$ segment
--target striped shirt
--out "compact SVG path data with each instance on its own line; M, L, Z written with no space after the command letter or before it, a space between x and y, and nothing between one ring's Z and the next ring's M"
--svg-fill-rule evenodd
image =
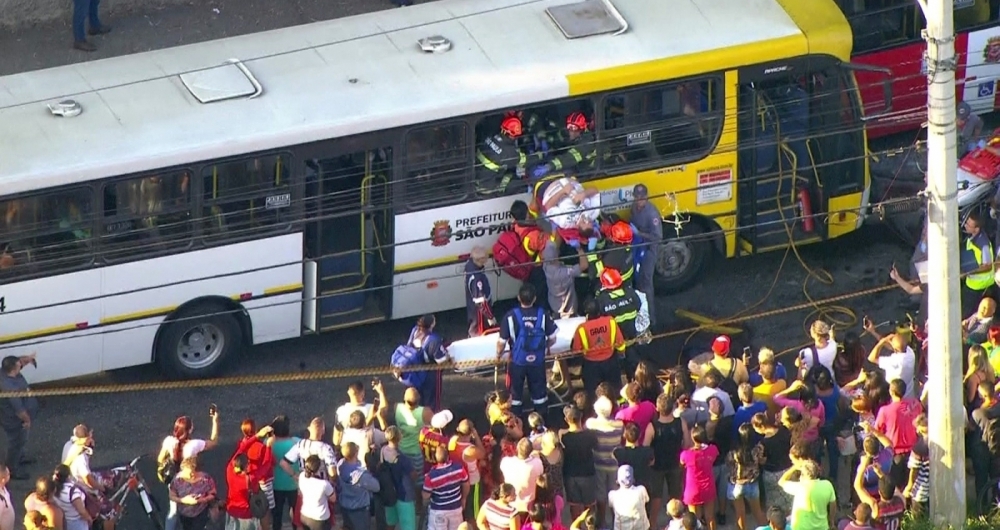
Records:
M916 470L916 475L911 492L911 497L914 502L929 502L929 484L930 480L929 461L926 444L921 439L915 446L908 459L908 468L912 470Z
M423 490L431 494L430 509L441 511L462 509L462 486L468 482L469 477L465 466L450 460L448 463L435 465L425 474Z
M282 457L291 464L298 465L298 469L303 469L305 461L309 456L315 455L319 457L323 464L323 468L314 476L325 480L329 478L327 470L337 464L333 447L323 441L306 439L301 439Z
M489 499L482 507L486 514L485 517L489 530L509 530L511 521L516 511L514 507L510 505L502 506L498 500Z
M615 448L622 445L623 428L621 422L609 422L596 419L587 420L587 429L591 430L597 437L597 447L594 453L594 461L596 469L603 471L617 471L618 467L617 460L613 457L612 452ZM616 426L610 428L609 423Z

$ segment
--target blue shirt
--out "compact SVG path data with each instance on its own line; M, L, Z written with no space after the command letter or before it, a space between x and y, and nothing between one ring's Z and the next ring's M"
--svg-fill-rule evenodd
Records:
M839 399L841 394L838 386L834 385L833 391L830 395L826 396L817 395L818 400L823 403L825 414L825 423L828 424L835 421L837 416Z
M450 460L445 464L437 464L428 471L424 478L423 491L430 493L430 509L441 511L462 509L462 485L467 483L469 479L465 464Z
M786 370L784 366L780 363L776 363L775 376L775 380L786 380L787 376ZM749 374L749 383L753 386L757 386L763 383L763 377L756 371Z
M491 287L485 269L477 266L470 258L465 265L465 275L467 315L470 321L475 321L478 317L478 310L474 299L479 298L483 298L488 301L491 299Z
M758 401L748 405L742 405L736 409L733 421L733 434L737 435L739 427L744 424L749 422L756 413L767 413L767 406L765 402Z
M343 509L350 510L368 509L371 501L371 493L380 491L380 486L378 480L362 466L359 461L350 463L345 459L338 462L337 467L338 474L337 483L338 502Z

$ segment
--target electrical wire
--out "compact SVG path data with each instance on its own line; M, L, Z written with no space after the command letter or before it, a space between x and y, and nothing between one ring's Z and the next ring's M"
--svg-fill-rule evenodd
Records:
M20 348L69 340L75 338L109 334L162 325L162 322L150 322L125 327L118 329L100 329L122 324L114 323L91 326L81 331L79 335L72 337L61 335L29 341L13 342L6 344L0 344L0 349ZM310 298L304 297L289 301L268 303L247 310L251 311L325 299L344 295L344 293L335 293L327 295L320 295ZM365 287L349 292L353 294L370 293L382 290L427 283L431 279L422 279L388 285ZM203 319L207 317L232 315L241 313L245 310L241 307L237 309L216 311L191 317L181 316L171 320L171 323ZM705 236L714 237L718 235L739 230L739 227L730 229L719 229L712 233L700 234L696 237ZM465 272L459 272L438 277L434 280L439 280L464 276ZM807 218L802 216L797 216L784 220L793 222ZM500 270L494 267L487 270L500 274ZM550 261L561 261L561 257ZM853 209L847 209L843 211L856 211ZM801 256L797 256L804 265Z

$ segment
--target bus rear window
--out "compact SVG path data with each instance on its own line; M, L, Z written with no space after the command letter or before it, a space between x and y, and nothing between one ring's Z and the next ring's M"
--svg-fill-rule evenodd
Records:
M188 245L192 234L190 193L191 177L189 171L177 171L140 177L106 184L103 191L104 203L104 216L102 242L108 259L113 260L130 255L139 254L148 255L169 248Z
M0 211L4 212L3 222L0 226L0 252L4 257L0 262L4 276L25 276L44 271L57 271L70 269L89 262L92 257L92 225L93 219L92 194L90 188L75 188L0 202Z
M290 156L285 155L266 155L207 166L202 170L203 186L203 217L205 234L210 237L227 237L240 238L262 230L270 230L287 225L291 219L292 209L289 175Z

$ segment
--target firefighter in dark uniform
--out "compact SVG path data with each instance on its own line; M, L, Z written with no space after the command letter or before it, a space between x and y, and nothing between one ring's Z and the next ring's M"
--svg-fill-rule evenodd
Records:
M597 144L594 135L589 132L589 123L582 112L573 112L568 116L566 121L567 145L551 160L544 164L537 167L533 172L533 177L540 178L551 172L561 172L567 174L579 174L592 168L597 156Z
M596 300L601 314L612 316L621 330L625 341L634 341L638 335L636 327L636 321L641 306L641 302L637 294L631 286L623 285L621 275L617 270L606 267L600 277L601 281L601 290L597 293ZM624 363L627 377L631 380L639 361L638 355L633 346L625 348Z
M482 146L477 151L477 167L475 177L477 193L481 195L501 195L506 193L508 186L513 180L522 178L525 173L527 158L523 151L517 146L517 139L522 135L522 125L521 120L513 116L508 116L502 120L499 133L485 139Z
M610 225L604 232L604 246L598 254L597 262L593 264L596 269L595 275L598 279L605 268L615 269L620 273L623 285L632 286L634 273L633 253L631 245L633 238L632 230L629 224L619 220Z
M520 110L516 111L507 111L506 117L517 117L522 123L524 136L518 142L524 152L543 157L566 141L566 136L563 129L556 121L544 118L538 113Z

